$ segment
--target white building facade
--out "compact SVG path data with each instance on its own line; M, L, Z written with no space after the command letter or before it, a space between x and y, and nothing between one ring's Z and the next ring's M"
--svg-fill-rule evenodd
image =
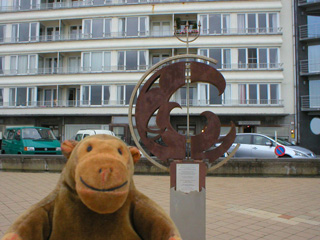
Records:
M36 0L2 0L0 19L0 132L8 126L23 125L50 126L61 140L71 138L78 129L89 128L110 129L130 144L131 138L128 128L128 104L133 89L145 71L157 62L168 57L186 53L186 46L173 36L175 21L179 30L184 31L187 20L194 30L201 24L200 37L190 45L190 53L208 56L218 60L217 69L224 75L227 85L224 94L219 97L214 86L199 83L190 87L190 129L193 134L199 133L205 124L205 119L198 116L202 112L208 110L217 114L221 121L223 135L229 130L230 121L234 121L238 132L255 132L280 136L292 140L291 130L295 130L295 114L294 53L292 3L286 0L211 1L147 0L92 0L88 1ZM174 128L183 133L186 129L186 109L172 112L171 121ZM183 106L186 102L186 88L180 88L172 98Z

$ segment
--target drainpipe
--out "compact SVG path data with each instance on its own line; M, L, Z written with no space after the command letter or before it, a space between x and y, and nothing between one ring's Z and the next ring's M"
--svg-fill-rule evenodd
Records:
M293 56L294 61L294 65L293 66L295 70L293 73L294 73L294 93L295 91L294 100L294 119L295 123L294 128L296 134L295 135L295 142L298 143L300 139L300 113L299 108L300 110L300 104L299 99L300 101L299 95L300 97L299 84L299 71L298 66L299 68L298 62L299 58L298 57L298 49L296 46L298 35L296 31L297 19L297 5L298 3L295 4L295 0L292 0L292 9L293 17L292 15L293 21L293 52L294 58ZM299 27L298 25L297 28Z

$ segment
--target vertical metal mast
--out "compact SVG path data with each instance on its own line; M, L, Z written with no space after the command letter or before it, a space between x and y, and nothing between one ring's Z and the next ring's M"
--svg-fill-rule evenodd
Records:
M189 59L187 59L186 66L186 71L185 75L187 88L186 91L186 95L187 115L187 137L186 141L187 145L187 161L191 160L190 159L190 152L191 150L190 145L191 145L190 128L190 88L191 74L190 63ZM177 32L177 26L175 22L174 30L174 34L176 38L182 42L186 43L186 51L188 55L189 53L189 43L195 41L200 35L200 31L201 25L199 21L198 27L198 31L195 36L192 40L189 40L189 23L187 20L185 29L186 31L186 40L181 39Z

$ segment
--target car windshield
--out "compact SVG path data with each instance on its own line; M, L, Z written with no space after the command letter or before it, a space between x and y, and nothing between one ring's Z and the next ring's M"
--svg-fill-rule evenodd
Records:
M56 139L54 135L50 129L31 128L30 128L25 128L27 129L22 129L22 138L25 139L42 140L52 140Z

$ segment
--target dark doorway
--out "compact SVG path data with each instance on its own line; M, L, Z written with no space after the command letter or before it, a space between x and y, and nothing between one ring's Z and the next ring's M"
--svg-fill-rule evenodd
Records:
M243 126L243 133L254 133L254 126L248 126L250 125L246 126Z

